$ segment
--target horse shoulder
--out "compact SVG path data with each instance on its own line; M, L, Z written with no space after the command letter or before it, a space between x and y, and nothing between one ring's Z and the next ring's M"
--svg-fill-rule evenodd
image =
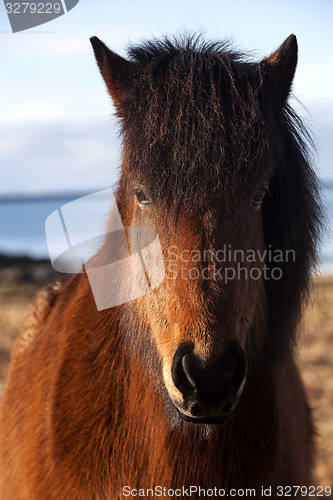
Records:
M46 319L50 314L61 289L61 284L57 284L55 285L50 285L42 289L38 294L34 304L30 312L26 318L23 324L15 344L12 354L12 366L16 365L26 353L29 347L35 339L42 326L45 323Z
M25 498L23 490L28 487L29 480L22 485L22 473L29 461L33 462L32 449L37 447L36 439L37 421L33 422L32 413L37 404L41 404L40 398L34 398L37 394L35 388L38 377L40 381L43 370L43 361L42 356L38 355L38 348L44 335L43 327L51 314L61 289L60 285L49 285L38 293L36 300L20 331L13 350L10 368L5 392L0 406L0 491L7 494L7 498ZM20 432L25 427L25 434Z

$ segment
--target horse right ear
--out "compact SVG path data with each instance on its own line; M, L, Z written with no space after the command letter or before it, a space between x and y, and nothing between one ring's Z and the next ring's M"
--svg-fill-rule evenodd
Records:
M127 90L130 86L130 78L133 71L133 63L123 58L109 49L98 37L95 36L90 38L91 43L93 48L96 60L102 76L106 84L108 90L116 107L119 109Z
M280 47L267 58L262 61L268 69L280 100L284 104L290 92L296 68L298 55L298 49L296 36L292 34L284 41Z

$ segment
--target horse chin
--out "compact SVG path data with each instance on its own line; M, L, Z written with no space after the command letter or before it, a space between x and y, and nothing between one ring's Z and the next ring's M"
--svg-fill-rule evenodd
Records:
M197 417L189 416L183 413L177 407L177 411L182 420L195 424L217 425L222 425L226 422L233 412L233 410L232 410L228 413L220 416L208 417Z

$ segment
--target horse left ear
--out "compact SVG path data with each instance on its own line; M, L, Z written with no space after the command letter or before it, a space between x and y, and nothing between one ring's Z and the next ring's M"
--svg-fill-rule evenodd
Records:
M106 84L108 90L116 107L119 109L128 89L130 88L130 81L133 70L133 63L123 58L109 49L98 37L95 36L90 38L91 44L92 44L96 60L102 76Z
M267 58L262 61L268 70L271 76L275 89L279 96L280 100L284 103L289 95L291 88L296 68L298 56L298 48L296 36L292 33L282 44L280 47Z

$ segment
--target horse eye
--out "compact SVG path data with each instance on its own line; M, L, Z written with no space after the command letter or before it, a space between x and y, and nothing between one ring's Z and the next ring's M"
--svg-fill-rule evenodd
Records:
M258 211L259 211L262 205L262 203L266 194L267 190L266 188L261 188L256 194L252 200L252 208L253 208Z
M135 195L140 206L145 207L151 206L152 204L151 200L148 198L143 189L144 188L138 187L137 186L133 188L133 191Z

